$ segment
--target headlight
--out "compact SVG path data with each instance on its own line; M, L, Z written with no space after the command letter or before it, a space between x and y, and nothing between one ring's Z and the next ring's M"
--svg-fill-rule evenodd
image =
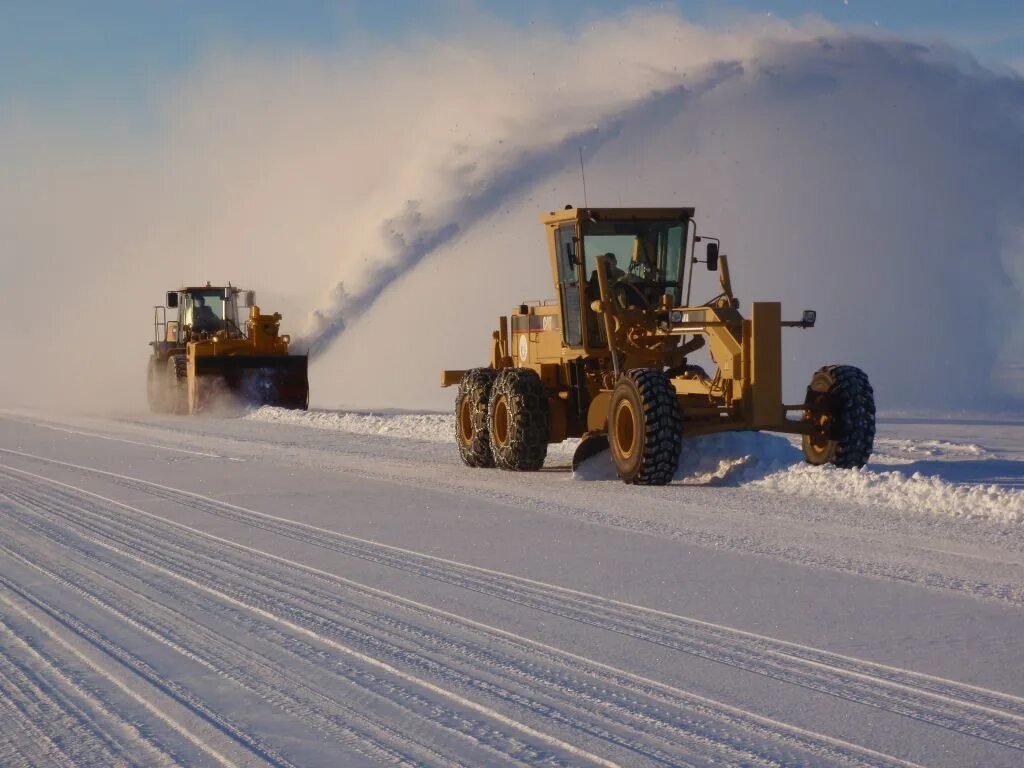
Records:
M674 324L679 324L683 322L683 312L676 310L670 312L670 322Z
M808 326L813 326L816 321L816 311L812 310L804 310L802 316L802 323Z

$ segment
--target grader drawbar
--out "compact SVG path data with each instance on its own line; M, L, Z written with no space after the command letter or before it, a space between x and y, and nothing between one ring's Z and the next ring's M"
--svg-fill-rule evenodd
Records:
M508 316L499 317L488 367L442 372L441 386L458 385L455 413L456 442L465 465L527 471L542 467L549 444L582 437L573 465L607 448L619 476L626 483L656 485L671 481L687 438L728 431L761 430L801 435L806 461L854 469L865 465L872 452L875 429L875 399L866 373L850 365L826 365L813 374L802 403L786 404L782 398L782 329L814 327L817 313L806 309L798 320L783 320L779 302L754 302L745 317L734 294L727 257L719 252L719 239L697 235L693 208L607 209L571 207L542 216L557 299L522 304ZM695 266L698 262L719 273L720 292L702 305L691 302ZM715 367L709 372L689 359L705 346ZM697 256L697 244L707 242L704 259Z
M195 414L214 405L269 405L304 410L308 404L308 357L289 353L290 336L280 334L281 314L264 315L254 301L254 294L231 286L219 287L208 284L201 287L187 287L168 292L166 304L154 308L154 331L153 352L149 360L147 390L150 407L155 412ZM249 311L244 323L239 318L239 299ZM168 319L168 310L177 310L177 319Z

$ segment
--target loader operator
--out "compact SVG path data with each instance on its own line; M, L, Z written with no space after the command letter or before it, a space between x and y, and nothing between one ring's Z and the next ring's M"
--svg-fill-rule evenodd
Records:
M606 275L609 286L613 285L618 280L626 276L625 272L617 266L617 256L612 252L603 254L606 260ZM587 282L586 293L588 303L600 297L600 290L598 274L598 269L596 266Z
M611 252L604 254L607 267L606 272L609 288L623 308L650 308L650 302L643 289L637 285L644 281L618 268L616 255ZM587 283L586 292L588 305L600 297L600 289L597 268L595 268ZM594 320L598 333L603 332L603 325L596 322L596 316Z
M206 305L205 297L197 294L194 299L195 304L193 322L193 330L198 333L207 332L211 334L223 329L223 322L210 307Z

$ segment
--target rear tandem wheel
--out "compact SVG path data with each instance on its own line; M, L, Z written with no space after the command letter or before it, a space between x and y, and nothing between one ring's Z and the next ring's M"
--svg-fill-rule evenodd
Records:
M536 471L543 466L547 451L549 426L549 411L547 397L542 381L536 371L526 368L505 368L498 373L492 388L487 411L487 428L491 451L496 466L502 469L517 471Z
M464 464L470 467L495 467L495 462L491 451L487 425L487 412L492 386L497 373L493 368L478 368L467 371L460 382L456 398L455 413L455 430L460 456Z

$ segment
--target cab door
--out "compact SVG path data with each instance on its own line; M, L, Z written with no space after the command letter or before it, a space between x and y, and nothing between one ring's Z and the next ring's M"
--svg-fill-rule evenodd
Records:
M563 339L565 346L577 348L583 346L581 301L578 251L579 245L574 222L560 225L555 234L557 254L558 286L562 317Z

